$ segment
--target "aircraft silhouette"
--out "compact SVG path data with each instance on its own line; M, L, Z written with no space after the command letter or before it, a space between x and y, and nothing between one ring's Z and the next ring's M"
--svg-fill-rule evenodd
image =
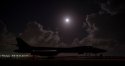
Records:
M76 53L80 54L87 53L97 54L106 52L106 50L97 48L90 46L84 46L76 47L64 48L50 47L34 47L27 44L22 38L18 37L16 38L17 42L17 45L18 49L14 50L14 52L23 53L31 53L31 55L35 55L46 56L54 56L60 53Z

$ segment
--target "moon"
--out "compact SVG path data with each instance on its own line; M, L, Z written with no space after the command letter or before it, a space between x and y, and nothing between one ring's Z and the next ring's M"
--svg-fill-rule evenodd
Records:
M70 21L69 18L66 18L65 21L67 23L71 22Z

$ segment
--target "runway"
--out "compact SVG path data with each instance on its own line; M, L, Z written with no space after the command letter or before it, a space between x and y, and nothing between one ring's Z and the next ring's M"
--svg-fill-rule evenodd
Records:
M20 58L16 59L11 58L5 59L0 59L0 64L4 65L9 64L9 65L12 64L16 65L14 64L21 65L39 65L37 64L44 65L60 65L58 66L63 65L74 65L72 66L76 65L74 66L79 65L87 65L85 64L89 65L93 64L91 65L96 64L97 65L104 64L102 65L109 64L125 64L125 57L113 56L106 56L100 57L90 56L92 57L88 56L89 57L85 56L60 56L58 57L49 57L51 58L43 57L38 57L32 58L34 57L22 58L24 59Z

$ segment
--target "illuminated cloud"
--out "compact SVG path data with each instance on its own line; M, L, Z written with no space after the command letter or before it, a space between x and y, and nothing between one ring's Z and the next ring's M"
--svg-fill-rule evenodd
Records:
M110 47L111 49L113 48L113 45L112 48L111 47L111 44L113 44L113 40L112 42L109 38L105 39L103 37L99 38L98 37L96 34L99 32L100 32L100 28L96 26L96 25L95 21L96 23L95 19L97 18L97 15L93 13L94 14L87 15L86 20L86 22L83 22L83 29L84 27L87 33L88 33L86 37L85 37L79 41L80 45L87 46L85 45L89 46L93 46L105 49L109 50ZM105 46L104 44L105 42Z
M40 24L36 22L29 22L27 26L27 27L24 32L21 33L21 37L27 42L31 45L36 46L44 46L44 47L48 46L52 47L53 45L53 47L57 46L60 41L60 36L59 38L58 32L56 32L48 30L43 29L43 26Z

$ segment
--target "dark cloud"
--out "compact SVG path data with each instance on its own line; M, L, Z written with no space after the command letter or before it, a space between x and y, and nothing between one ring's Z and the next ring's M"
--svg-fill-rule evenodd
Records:
M86 21L83 22L83 25L84 31L85 29L88 34L88 35L79 41L80 45L90 45L95 46L101 48L107 49L108 51L107 55L125 55L124 51L123 50L125 47L124 42L123 38L124 40L124 34L125 32L123 28L124 28L124 6L123 2L119 1L111 0L106 0L104 1L98 1L98 4L100 4L100 9L98 14L98 12L94 13L96 12L92 12L88 14L87 13Z
M122 9L123 11L124 7L124 2L120 1L110 0L105 1L107 2L100 3L101 11L99 13L101 14L106 13L111 15L115 15L121 12Z
M125 32L123 28L124 28L124 13L120 12L121 13L118 13L114 15L110 15L105 13L101 14L96 13L92 13L88 15L87 14L86 21L87 22L83 22L83 27L86 31L88 34L87 36L80 40L80 45L90 45L95 46L101 48L107 49L108 50L107 55L125 55L124 51L120 49L124 49L125 47L124 42L123 38L124 40L124 34Z
M23 32L19 35L28 43L33 46L49 47L67 47L80 46L79 39L77 38L75 38L71 44L68 44L64 42L60 39L60 37L58 33L58 31L53 31L44 29L44 27L40 24L37 22L30 22L27 24L27 28L23 31L25 32Z
M95 25L95 23L90 23L91 21L90 22L90 17L92 17L96 14L90 14L92 15L87 15L86 20L87 21L83 23L83 28L85 28L85 29L88 34L87 36L83 38L80 42L80 44L88 45L92 45L93 40L94 42L95 37L95 33L98 29Z
M70 46L77 47L75 46L80 46L80 42L78 41L81 41L77 38L75 38Z
M47 47L45 46L52 47L57 47L60 41L60 36L59 38L58 32L56 32L48 30L43 29L44 27L40 24L36 22L29 22L26 29L25 28L24 33L23 31L20 35L25 41L31 45L36 46L40 46Z

